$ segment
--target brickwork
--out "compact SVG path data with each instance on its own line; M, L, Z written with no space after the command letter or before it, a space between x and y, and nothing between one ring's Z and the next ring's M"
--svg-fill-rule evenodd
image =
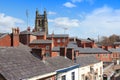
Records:
M55 55L52 55L52 50L51 52L52 48L51 44L31 44L29 45L31 48L44 49L45 50L44 54L45 53L44 57L45 56L51 57ZM48 55L45 54L49 53L48 54Z
M11 46L11 37L8 33L7 35L1 38L0 39L0 46L7 47Z
M11 46L15 47L18 46L19 46L19 28L14 28L12 29L11 40Z

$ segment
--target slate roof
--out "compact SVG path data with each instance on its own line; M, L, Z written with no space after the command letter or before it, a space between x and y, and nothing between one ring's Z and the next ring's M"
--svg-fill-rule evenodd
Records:
M67 48L76 48L74 49L78 48L78 46L76 42L72 41L68 43Z
M52 43L52 40L33 40L33 41L29 43L31 44L43 44Z
M52 72L56 69L53 68L55 67L49 64L47 64L42 61L39 61L41 60L35 57L29 52L20 48L14 48L8 47L10 48L0 48L0 74L4 76L7 80L19 80L29 78L36 76L41 75Z
M34 34L32 32L25 30L23 31L21 31L20 34Z
M56 38L60 38L63 37L61 38L65 37L69 37L69 35L67 34L54 34L53 37ZM51 38L52 35L47 35L47 38Z
M107 51L102 49L103 48L76 48L78 49L80 53L111 53Z
M5 36L9 34L7 33L0 33L0 38L4 37Z
M97 60L97 58L93 55L85 55L87 56L83 55L85 56L80 56L76 57L76 63L80 64L81 67L86 66L92 64L94 64L99 62L101 61Z
M52 50L53 51L59 52L60 51L60 47L53 47Z
M120 54L120 48L112 48L108 50L111 52L119 52Z
M32 31L33 35L37 36L41 36L45 34L45 32L37 31L39 32L33 32Z
M114 42L114 45L118 45L116 44L120 45L120 42Z
M49 63L49 64L54 65L56 70L69 67L77 64L75 63L71 60L67 58L60 56L56 56L58 57L49 58L45 60Z
M86 39L76 38L79 40L83 42L88 42L88 43L93 41Z

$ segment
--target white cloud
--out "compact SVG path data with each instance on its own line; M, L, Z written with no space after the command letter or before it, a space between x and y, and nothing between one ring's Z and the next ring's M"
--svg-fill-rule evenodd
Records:
M97 40L98 35L101 36L109 36L113 34L115 34L120 35L120 9L114 9L106 6L102 6L104 7L98 8L94 10L89 13L84 13L84 16L83 14L79 16L83 18L84 19L78 20L80 19L71 19L67 17L59 17L55 19L50 19L49 22L51 23L48 23L53 25L51 26L54 28L49 28L52 30L50 31L54 30L52 29L55 28L54 31L57 33L62 33L65 31L61 28L58 27L66 27L69 29L65 32L71 35L69 36L76 36L82 38L89 38L87 37L96 38ZM55 25L57 27L54 27Z
M76 6L76 5L70 2L67 2L62 5L69 8L77 7Z
M75 27L79 27L80 25L80 21L77 19L71 19L67 17L59 17L55 19L49 19L49 22L52 22L55 28L56 27L69 28Z
M48 14L51 15L55 15L56 13L57 12L49 11Z
M72 2L82 2L84 0L72 0Z
M0 32L4 32L2 31L6 32L10 32L12 27L15 27L19 25L24 23L24 21L20 19L15 18L10 16L6 16L4 13L0 13Z
M83 2L87 2L91 4L93 4L95 0L71 0L73 3L80 2L78 3Z
M119 32L120 28L120 9L113 9L109 7L105 6L104 7L93 10L92 12L87 14L86 16L85 14L85 18L81 21L81 29L83 29L83 34L85 34L85 36L95 36L100 35L104 36L105 35L107 36L113 34L119 34L120 36L120 30Z

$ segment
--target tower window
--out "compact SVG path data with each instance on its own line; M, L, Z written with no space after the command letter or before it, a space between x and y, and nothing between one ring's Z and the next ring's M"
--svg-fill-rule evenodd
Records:
M38 26L40 26L40 20L38 20Z

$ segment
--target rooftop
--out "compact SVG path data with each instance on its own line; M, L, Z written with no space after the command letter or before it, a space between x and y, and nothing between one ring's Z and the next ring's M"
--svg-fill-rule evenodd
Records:
M37 32L33 32L32 31L33 35L38 36L44 35L46 33L44 32L39 31Z
M55 66L56 70L68 67L75 65L77 64L75 63L71 60L67 58L60 56L56 56L58 57L49 58L46 60L48 63Z
M41 60L35 57L29 52L23 49L19 48L14 48L10 47L8 48L0 48L0 74L4 76L7 80L17 80L29 78L36 76L45 74L51 72L53 72L55 70L53 66L48 64L46 64L41 61L39 61Z
M103 48L76 48L78 49L80 53L111 53L107 51L102 49Z
M114 42L114 45L120 45L120 42Z
M9 33L0 33L0 38L1 38L7 35Z
M76 63L80 64L81 67L84 66L97 63L101 61L97 60L95 56L93 55L88 55L86 56L80 56L76 57Z
M91 40L85 39L77 38L77 40L81 40L80 41L89 43L90 42L94 42Z
M76 42L72 41L68 43L67 48L78 48L78 46Z
M43 44L52 43L52 40L34 40L29 44Z
M21 31L20 34L34 34L32 32L25 30L23 31Z
M112 48L108 50L111 52L119 52L120 54L120 48Z
M61 38L65 37L68 37L70 35L66 34L54 34L53 36L54 38L58 38L63 37ZM52 37L52 33L51 35L47 35L47 38L51 38Z

